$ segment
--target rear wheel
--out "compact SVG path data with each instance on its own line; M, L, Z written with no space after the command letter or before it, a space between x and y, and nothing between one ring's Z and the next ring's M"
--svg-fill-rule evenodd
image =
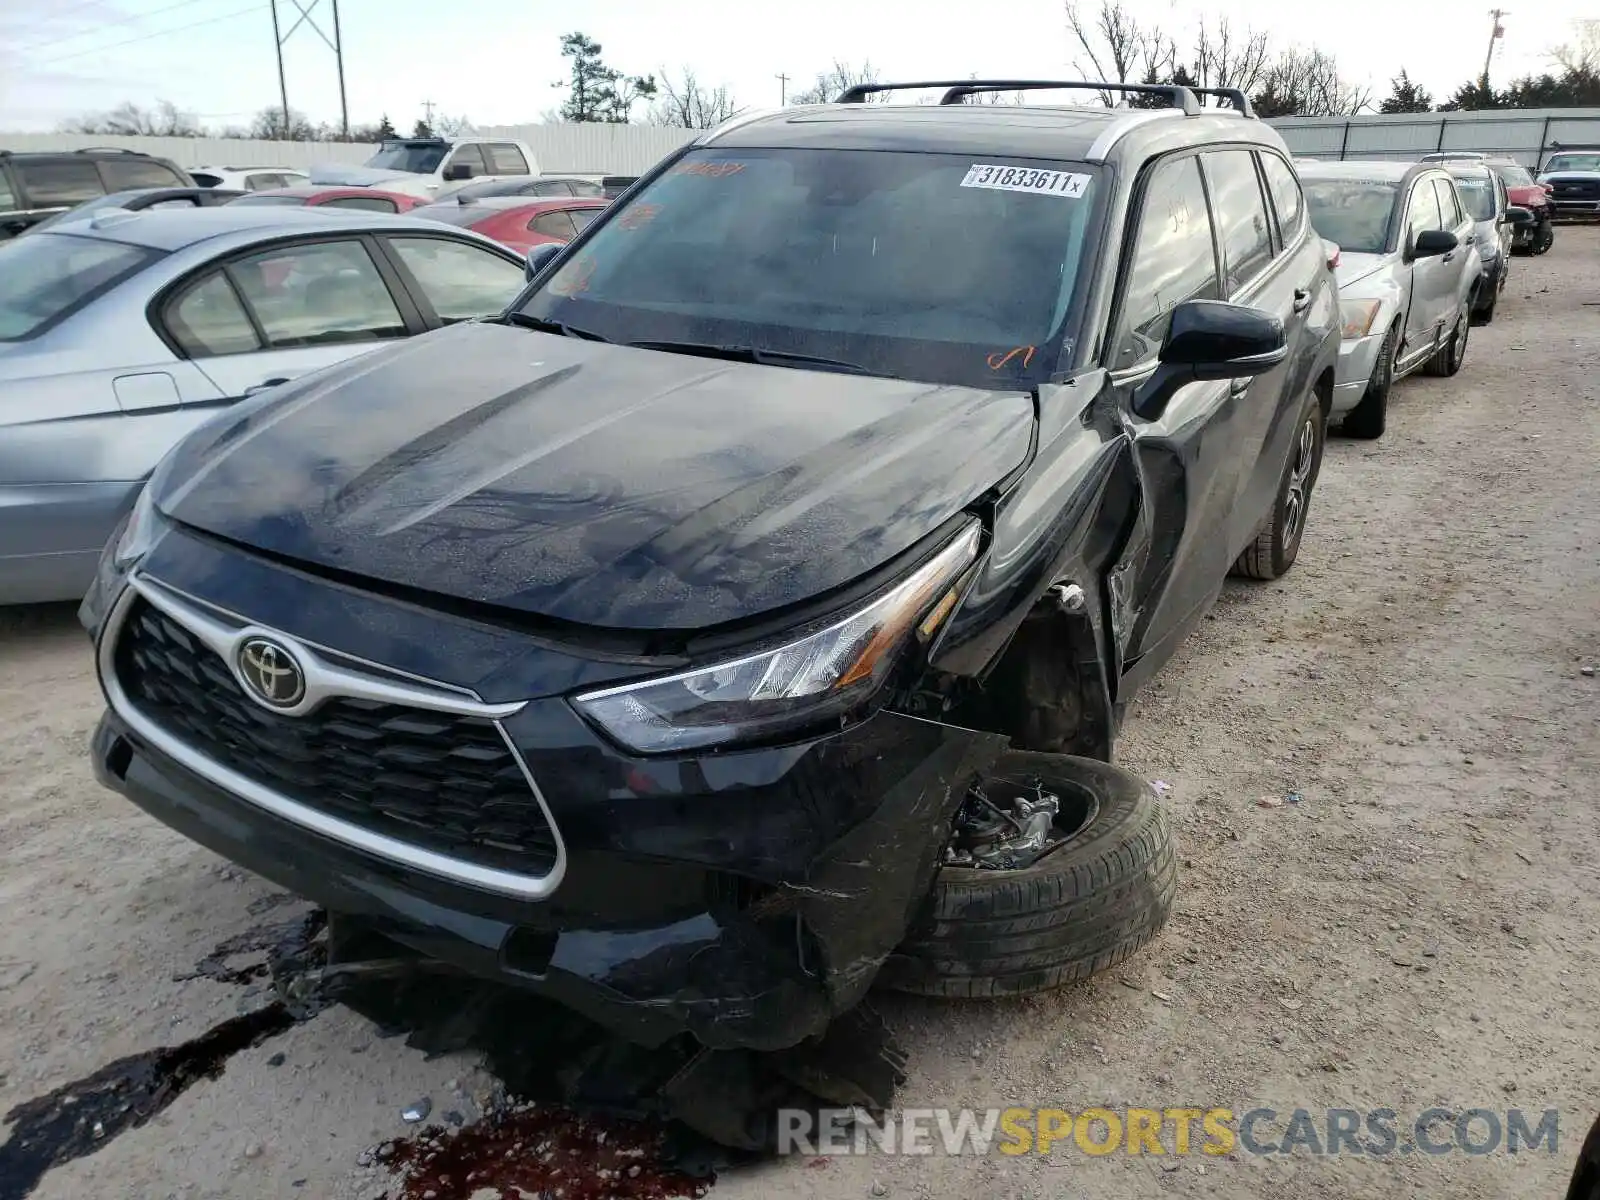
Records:
M1424 370L1427 374L1438 377L1451 377L1458 373L1464 363L1471 323L1467 311L1463 310L1458 316L1454 328L1445 342L1425 364Z
M1263 581L1279 578L1291 568L1297 557L1322 456L1325 431L1323 412L1318 396L1314 392L1308 395L1301 411L1290 453L1272 509L1253 541L1240 555L1233 565L1232 574Z
M1362 399L1343 419L1340 430L1348 437L1375 440L1385 432L1387 400L1394 382L1395 364L1399 334L1398 324L1388 330L1379 349L1378 359Z
M963 803L952 840L928 901L904 943L886 963L880 980L890 988L916 994L955 997L1018 995L1057 987L1122 962L1151 940L1166 922L1176 893L1177 864L1169 826L1157 796L1144 780L1103 761L1011 750L1002 756ZM1058 839L1049 849L1013 851L1034 816L1043 828L1040 801L1054 801L1047 838Z

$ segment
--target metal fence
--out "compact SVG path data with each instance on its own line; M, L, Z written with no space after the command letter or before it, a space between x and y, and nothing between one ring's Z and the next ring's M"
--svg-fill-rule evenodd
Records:
M1291 117L1272 120L1294 155L1313 158L1414 160L1430 152L1468 150L1508 156L1536 170L1547 155L1563 145L1600 144L1600 108L1563 109L1508 110L1415 114L1366 114L1350 117Z
M114 147L162 156L185 168L202 166L281 167L303 170L319 164L360 164L372 155L374 147L363 144L328 142L284 142L212 138L121 137L100 135L0 133L0 148L19 152ZM507 137L528 142L543 172L639 174L694 136L696 131L646 126L594 124L486 127L475 132L475 136Z

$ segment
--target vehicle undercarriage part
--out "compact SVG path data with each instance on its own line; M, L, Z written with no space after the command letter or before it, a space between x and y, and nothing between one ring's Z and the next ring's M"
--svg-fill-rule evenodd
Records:
M1020 994L1053 988L1117 964L1149 942L1166 922L1176 892L1178 863L1161 801L1146 781L1103 761L1010 750L969 792L955 818L952 839L928 900L905 941L885 965L879 981L892 988L924 995L981 997Z

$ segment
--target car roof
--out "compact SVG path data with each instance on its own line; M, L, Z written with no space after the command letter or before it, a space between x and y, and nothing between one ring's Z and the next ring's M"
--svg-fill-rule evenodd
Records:
M498 210L529 209L562 209L576 207L605 207L610 202L598 196L532 197L525 195L489 195L491 196L469 197L463 202L455 202L447 199L438 203L445 208L453 202L464 208L480 208Z
M92 237L171 253L214 238L262 232L289 236L327 232L346 233L366 227L390 231L403 227L437 235L440 222L413 220L393 214L363 212L340 209L321 213L318 209L277 206L241 206L225 205L187 210L151 209L130 213L112 210L70 227L72 236ZM39 236L57 234L53 228Z
M1357 160L1311 162L1304 162L1298 173L1303 179L1354 180L1401 184L1408 176L1430 170L1438 171L1444 169L1441 163L1421 163L1387 160Z
M1281 149L1281 141L1266 122L1249 119L1227 109L1207 109L1189 117L1177 109L1139 109L1093 105L927 105L892 103L805 106L736 118L699 139L698 145L759 148L783 147L944 152L977 156L1002 154L1053 159L1098 161L1124 136L1143 126L1192 133L1194 141L1252 141Z
M278 196L304 198L374 195L385 198L392 198L398 194L378 188L368 188L356 186L324 185L309 184L269 189L259 189L247 194L254 197L267 196Z

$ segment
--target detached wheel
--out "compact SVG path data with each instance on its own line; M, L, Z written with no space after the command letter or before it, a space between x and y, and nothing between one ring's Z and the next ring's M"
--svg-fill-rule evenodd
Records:
M1233 575L1264 581L1274 580L1285 574L1296 561L1308 514L1314 486L1319 473L1325 438L1325 422L1319 399L1314 392L1308 395L1300 413L1297 430L1272 509L1250 545L1241 553L1231 569Z
M1342 420L1341 431L1345 436L1362 439L1375 439L1381 437L1386 427L1387 400L1394 382L1395 364L1399 333L1399 324L1390 327L1379 349L1378 359L1362 399Z
M992 809L1016 814L1041 794L1055 798L1059 807L1050 822L1051 847L1038 854L1023 852L1009 869L1004 840L983 840L990 811L970 793L958 817L951 855L979 865L943 865L937 874L931 894L905 942L887 962L879 979L894 990L929 996L986 997L1018 995L1054 988L1120 963L1148 943L1165 924L1176 892L1177 868L1171 833L1158 799L1147 782L1110 764L1071 756L1012 751L1002 756L977 788Z
M1546 219L1535 233L1532 241L1528 249L1531 255L1541 255L1547 252L1552 248L1554 241L1554 225L1553 221Z
M1462 311L1458 316L1455 326L1446 342L1439 349L1423 366L1426 374L1437 377L1451 377L1458 373L1464 363L1471 324L1467 311Z

